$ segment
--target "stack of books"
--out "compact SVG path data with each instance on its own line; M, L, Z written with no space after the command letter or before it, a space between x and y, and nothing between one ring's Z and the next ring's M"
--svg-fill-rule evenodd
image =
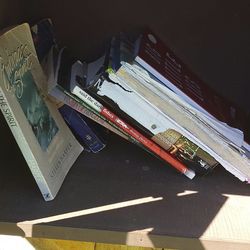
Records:
M219 164L242 181L248 181L250 176L249 145L249 115L217 94L196 76L152 31L146 30L137 37L122 33L113 37L103 56L92 62L86 63L70 56L70 52L66 48L58 49L53 48L48 58L49 94L62 101L68 99L65 103L69 104L72 99L103 121L102 125L107 127L124 138L136 144L178 170L191 179L196 175L203 175L214 169ZM56 60L55 69L51 66Z
M58 191L67 172L84 148L90 152L96 153L105 148L109 131L137 145L179 172L192 179L197 175L205 175L220 165L242 181L249 182L250 178L250 130L250 115L240 109L217 94L205 84L150 30L146 30L137 36L132 36L122 33L112 38L108 47L103 56L92 62L88 63L72 57L68 48L61 48L57 45L53 24L48 18L30 28L26 23L3 33L0 39L0 63L0 103L1 109L21 149L46 200L52 200ZM54 192L50 178L57 178L56 175L60 175ZM53 156L52 164L44 165L43 160ZM53 147L53 141L62 147L63 149ZM26 91L30 84L34 91ZM44 106L40 113L36 106ZM67 160L67 167L60 166ZM54 137L60 137L61 129L63 134L59 140ZM20 37L17 43L14 36ZM55 151L62 154L57 156ZM66 139L66 133L70 139ZM22 146L25 142L27 147ZM44 107L45 103L49 108Z

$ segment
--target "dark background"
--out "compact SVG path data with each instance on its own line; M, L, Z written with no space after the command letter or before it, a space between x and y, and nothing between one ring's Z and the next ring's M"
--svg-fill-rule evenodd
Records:
M153 203L90 215L49 223L52 225L126 231L153 228L153 234L199 238L227 200L223 193L250 196L249 186L242 183L222 168L218 168L209 176L190 181L138 148L114 136L106 149L98 155L84 155L80 157L68 175L57 198L53 202L45 203L17 146L1 114L0 116L1 159L0 192L0 221L16 222L41 218L48 216L86 209L148 196L163 197L163 200ZM0 0L0 28L26 21L33 23L41 18L52 17L58 37L62 44L69 46L72 52L83 60L92 60L102 52L104 42L113 34L120 31L138 30L146 26L151 27L185 63L209 85L224 96L248 111L250 106L250 66L250 5L249 1L208 1L170 1L166 0L152 1L116 1L79 0L43 1L32 0L20 1ZM176 195L186 190L196 191L192 195L180 197ZM32 235L43 237L35 226ZM225 215L226 219L230 225L230 215Z

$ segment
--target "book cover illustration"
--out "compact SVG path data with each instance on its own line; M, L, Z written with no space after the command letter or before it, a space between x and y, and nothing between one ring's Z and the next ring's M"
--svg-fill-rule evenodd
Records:
M51 115L41 95L32 75L31 71L32 63L29 58L31 54L29 52L27 46L21 45L16 51L10 52L6 51L7 63L4 63L2 57L0 57L1 68L1 72L4 86L7 91L15 95L17 100L19 103L31 127L33 132L41 147L44 151L48 148L55 135L58 131L58 127L55 121ZM15 60L15 56L16 55L20 55L20 60ZM16 64L12 64L14 60Z
M173 129L167 129L162 135L164 138L165 146L166 144L165 149L172 155L182 162L188 167L193 170L198 174L204 175L213 170L218 164L218 162L213 158L210 155L177 131Z
M82 151L83 149L66 125L56 106L48 97L45 91L47 82L38 60L33 42L29 25L25 23L7 31L0 37L0 107L22 153L38 185L43 196L46 201L54 199L60 188L69 170Z

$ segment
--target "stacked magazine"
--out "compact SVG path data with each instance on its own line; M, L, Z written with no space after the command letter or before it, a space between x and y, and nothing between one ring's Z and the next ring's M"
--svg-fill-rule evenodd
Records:
M249 116L236 107L222 99L192 73L152 32L147 30L136 39L123 34L113 38L108 49L101 58L90 63L83 62L77 58L73 58L67 48L60 49L53 47L47 59L48 90L51 95L68 105L84 114L115 133L137 145L166 163L166 166L171 166L191 179L196 175L203 175L214 169L219 164L242 181L248 182L250 178L249 141L248 127L245 121L249 120Z

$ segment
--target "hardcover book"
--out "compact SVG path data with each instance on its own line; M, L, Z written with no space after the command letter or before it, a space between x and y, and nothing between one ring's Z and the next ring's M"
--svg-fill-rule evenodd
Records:
M29 25L25 23L3 32L0 38L0 104L1 110L13 134L36 181L45 200L48 201L54 199L60 188L69 170L82 151L82 147L77 141L69 129L58 111L56 106L48 99L45 92L47 83L41 67L39 63L33 42Z

